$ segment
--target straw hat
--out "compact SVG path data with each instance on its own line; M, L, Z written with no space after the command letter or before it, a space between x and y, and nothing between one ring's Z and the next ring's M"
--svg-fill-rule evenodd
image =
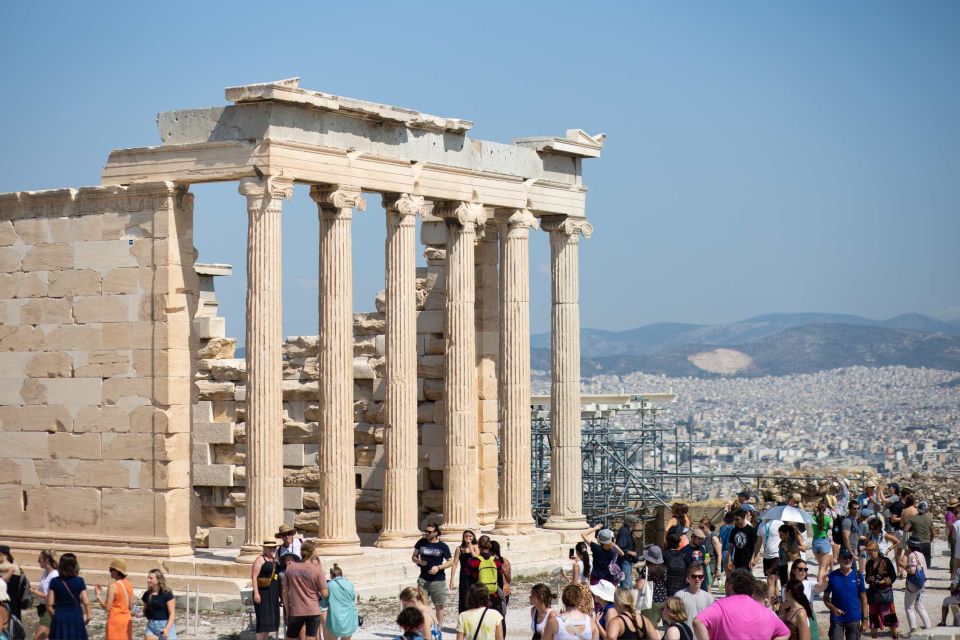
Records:
M284 535L295 534L296 532L296 528L288 524L284 523L280 525L278 532L275 534L275 538L279 538Z
M949 500L948 508L954 508L960 506L960 499L956 498L953 498Z
M827 506L832 509L836 508L837 502L837 497L831 494L826 494L825 499Z
M599 598L607 602L613 602L615 598L616 587L608 581L604 580L600 580L597 584L590 586L591 592Z
M270 547L274 548L279 546L279 543L274 539L268 538L264 538L262 542L262 547Z
M121 559L113 559L109 565L109 569L115 570L123 575L127 575L127 567L125 562Z

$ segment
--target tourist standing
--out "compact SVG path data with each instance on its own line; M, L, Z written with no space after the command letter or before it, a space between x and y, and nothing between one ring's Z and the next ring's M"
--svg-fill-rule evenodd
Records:
M747 568L733 569L727 577L728 596L718 599L706 609L700 612L693 622L693 627L697 640L787 640L790 632L784 623L762 603L757 601L753 596L757 582Z
M688 543L687 532L691 523L688 513L690 508L686 503L675 502L671 507L671 517L666 524L666 532L676 531L680 534L681 540L681 548Z
M799 581L803 585L805 594L808 600L812 602L814 598L814 593L821 593L825 588L829 571L819 575L817 579L810 577L809 565L802 556L793 562L790 568L790 572L788 577L788 581L793 580ZM784 600L785 595L781 587L781 600Z
M605 638L607 625L611 620L617 616L617 612L614 603L616 588L613 584L605 580L602 580L590 586L596 603L595 609L597 622L600 630L600 635Z
M504 581L502 560L493 553L493 547L491 539L486 535L481 535L478 541L479 555L472 557L468 563L468 570L470 574L471 587L475 584L481 584L488 592L487 605L502 612L504 595L503 591Z
M467 564L470 558L479 553L476 543L476 536L474 532L468 529L463 532L460 545L454 549L449 585L449 589L453 591L455 578L459 572L459 580L457 588L458 596L458 614L466 610L466 593L470 585Z
M904 606L911 635L917 628L917 615L919 617L924 629L930 628L931 624L925 605L925 589L927 578L927 572L929 567L923 554L920 540L915 536L909 536L908 543L909 552L906 559L907 565L906 571L907 575L904 599Z
M578 608L580 592L576 585L569 585L561 592L561 601L564 607L564 611L551 619L544 628L542 640L599 640L599 630L591 615L582 612ZM461 640L459 634L457 640Z
M437 619L442 628L444 618L444 610L446 598L446 585L444 569L449 567L452 563L452 555L449 548L445 543L440 541L440 526L435 524L426 524L422 538L416 542L412 558L414 563L420 567L420 573L417 583L429 596L435 608Z
M0 580L0 640L22 640L26 635L22 622L11 613L10 606L10 598L8 594L6 581Z
M703 545L705 552L705 570L706 575L702 588L709 592L715 577L719 575L720 560L722 555L722 547L719 535L717 534L715 525L709 518L705 517L700 520L700 527L707 533Z
M147 579L147 591L143 593L141 598L143 602L143 614L147 620L146 631L146 640L176 640L176 602L174 594L167 586L163 572L158 569L153 569L148 572Z
M801 558L805 549L804 545L796 529L789 523L784 523L778 529L778 534L780 541L778 547L778 560L777 575L781 585L784 585L789 578L788 571L790 563L795 561ZM776 589L770 594L775 595Z
M280 576L280 562L277 557L277 550L278 544L275 539L263 539L262 552L254 561L251 572L257 640L266 640L270 634L279 631L280 617L281 587Z
M860 508L860 504L852 499L847 506L847 515L842 518L839 523L835 520L833 525L834 537L834 541L838 543L840 547L840 552L847 550L855 559L858 555L860 532L859 522Z
M861 632L867 630L867 610L866 589L863 576L859 571L854 571L854 555L846 546L839 551L839 568L829 572L823 601L830 614L829 640L859 640Z
M620 559L619 564L624 577L620 580L619 586L624 588L633 589L633 565L637 561L638 557L634 535L638 520L635 515L630 515L625 516L623 525L617 530L615 541L617 547L621 550L623 554Z
M679 598L675 596L666 598L662 612L666 627L663 640L693 640L692 621Z
M277 533L275 534L275 538L279 540L279 545L276 549L275 558L279 559L283 556L290 553L294 554L298 557L301 557L301 549L302 541L297 534L294 526L284 523L280 525Z
M557 613L551 608L555 597L546 584L538 583L532 587L529 602L531 606L530 612L531 622L532 640L541 640L543 632L547 624Z
M107 612L106 640L132 640L132 620L131 609L134 598L134 590L127 577L126 563L122 560L116 559L109 564L109 574L113 581L108 587L105 596L102 596L102 588L100 584L95 585L95 596L99 606Z
M681 536L675 528L667 533L667 549L664 553L664 565L666 569L666 577L667 595L671 596L685 587L688 570L693 564L693 558L689 544L681 549Z
M32 597L28 581L21 568L15 561L9 546L0 544L0 563L5 563L5 568L0 571L3 580L7 585L7 591L10 598L9 607L11 614L18 619L22 619L22 607L26 605Z
M335 562L329 572L329 579L327 585L329 594L327 598L328 608L324 626L327 633L323 635L325 639L337 638L341 640L350 640L351 636L357 632L359 619L356 604L356 592L353 583L343 576L343 571Z
M666 582L666 569L664 565L663 553L660 547L656 545L650 545L645 548L643 556L645 565L638 575L637 589L641 595L648 580L652 588L652 603L649 609L644 609L640 612L652 621L655 626L660 623L662 607L668 596Z
M714 602L714 598L709 592L701 588L705 578L705 571L703 566L692 565L687 572L687 588L679 591L675 595L682 602L686 612L686 622L692 633L693 629L692 622L700 612L704 610Z
M956 567L958 533L960 526L958 526L958 513L960 513L960 500L955 497L950 499L945 515L945 526L947 533L947 537L950 561L950 572L952 573Z
M431 640L442 640L442 630L432 610L425 591L418 587L407 587L402 590L399 597L402 607L418 609L422 613L421 620L423 621L422 636Z
M580 610L589 615L593 610L593 601L589 586L590 574L592 569L589 548L586 543L581 541L575 545L570 554L571 572L570 577L561 569L562 577L569 580L571 584L578 587L581 591Z
M619 561L622 554L614 542L613 532L609 529L603 528L603 524L599 524L581 533L584 542L588 544L592 555L590 582L591 586L602 580L619 583L621 571ZM596 532L596 541L591 541L591 537Z
M504 616L504 625L505 625L507 609L509 604L511 589L512 567L509 561L502 554L499 542L495 540L490 540L490 547L492 556L500 561L502 577L502 581L499 586L500 601L499 603L501 612Z
M889 493L886 498L885 503L886 507L885 512L887 529L892 532L897 532L901 530L900 517L904 507L900 484L895 482L891 482L887 486Z
M630 590L625 588L616 588L613 602L616 614L606 625L606 640L617 640L621 638L625 640L637 640L641 638L657 639L658 635L657 629L649 619L636 612L634 604L634 597Z
M303 629L307 639L316 640L321 624L321 616L320 597L329 598L329 592L326 579L321 564L312 562L316 547L314 540L305 540L301 546L302 561L291 563L286 567L283 580L283 601L286 618L285 638L298 638Z
M877 482L873 480L868 480L864 486L864 491L853 499L860 505L860 511L863 518L869 518L880 514L883 510L885 501L882 490L878 488Z
M734 514L734 526L730 533L730 541L727 549L728 563L726 568L728 573L736 569L752 569L755 564L754 553L758 538L757 531L753 526L746 524L746 511L740 510Z
M64 553L60 558L58 564L58 577L51 579L47 602L47 607L51 614L50 637L55 640L88 640L86 627L92 616L85 582L79 574L80 569L76 556L71 553Z
M953 626L960 626L960 567L953 572L949 590L950 594L943 600L941 608L941 620L938 626L945 626L948 612L948 610L952 610L953 615L952 622Z
M937 530L933 522L932 516L928 510L929 505L927 501L921 500L917 506L917 514L912 516L906 524L904 528L905 534L910 534L918 539L920 544L920 549L925 559L927 568L932 568L932 559L931 554L932 542L937 534Z
M38 557L38 563L41 569L40 579L37 587L32 589L32 594L40 600L37 605L38 623L34 636L34 640L46 640L49 636L51 616L46 604L46 600L49 589L50 582L58 575L56 558L52 550L42 550Z
M803 583L795 580L788 580L784 586L782 600L777 614L790 631L790 640L819 640L819 635L810 601L806 595Z
M425 640L423 633L423 628L425 623L423 611L417 608L411 607L405 607L401 611L396 620L396 624L400 627L403 633L394 640Z
M895 639L898 635L898 620L894 600L893 584L896 579L896 570L892 561L881 553L879 545L871 540L865 545L868 556L865 574L867 587L867 599L869 610L869 623L872 637L876 638L879 629L888 628Z
M490 607L488 589L482 584L477 583L470 586L467 596L467 610L459 614L456 630L458 640L503 640L504 634L502 623L503 617L501 613L494 608Z

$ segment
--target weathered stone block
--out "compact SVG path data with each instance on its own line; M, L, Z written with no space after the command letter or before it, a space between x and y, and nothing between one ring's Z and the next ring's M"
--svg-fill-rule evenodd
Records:
M353 358L353 378L362 380L365 379L374 379L376 375L368 357L363 356Z
M442 334L444 331L445 323L444 312L440 310L425 310L417 313L416 327L418 333L429 333Z
M79 434L60 432L49 435L49 446L50 456L55 459L75 459L96 460L101 459L101 439L99 433Z
M72 360L66 353L60 352L46 352L44 353L39 353L31 357L25 368L25 375L29 377L48 378L71 377L73 373L73 364Z
M45 486L68 487L74 485L74 476L81 461L79 460L39 460L34 465L39 481Z
M101 511L101 494L100 490L93 488L62 487L48 493L47 497L49 522L47 526L54 530L68 531L74 534L84 533L88 534L100 533ZM129 513L115 513L116 522L125 521L130 517Z
M304 503L303 499L304 493L304 489L300 487L283 487L283 505L284 509L292 509L299 510L304 508Z
M236 385L231 382L216 382L201 380L195 383L197 387L200 400L233 400L235 395Z
M124 434L120 435L109 433L102 433L101 438L102 456L103 460L152 460L154 455L154 442L151 434Z
M77 462L73 485L78 486L128 488L135 483L139 483L139 465L137 469L137 474L131 483L131 471L129 467L116 460L102 461L76 461L66 460L58 462L62 464Z
M0 221L0 247L8 247L16 243L19 238L10 220Z
M0 272L9 273L20 271L22 262L20 253L15 249L8 247L0 247Z
M0 485L21 484L21 470L19 465L5 463L0 465Z
M154 459L158 461L167 462L177 460L185 460L190 454L190 434L186 433L159 433L154 435Z
M123 267L111 270L104 275L102 281L101 288L103 295L126 294L131 294L142 293L141 281L142 271L136 267ZM148 272L152 276L152 272ZM152 287L147 290L152 290Z
M419 358L417 362L417 370L418 376L428 379L443 379L445 369L444 362L444 357L441 355L426 355Z
M81 352L74 356L75 360L74 365L74 377L128 377L132 375L131 362L131 351L125 350L95 350L87 352ZM145 372L140 376L145 376L150 372Z
M446 222L425 222L421 223L420 231L421 239L421 244L428 245L446 245L447 237L446 226Z
M305 449L305 444L284 444L282 448L282 454L283 466L298 467L302 467L306 464Z
M74 269L74 254L72 245L64 243L55 243L35 246L28 250L22 261L22 270L27 271L51 271ZM0 258L2 257L2 252L0 252ZM2 258L0 264L3 264Z
M367 423L358 423L355 428L355 443L367 445L372 444L382 444L384 441L384 429L383 425Z
M208 465L212 463L211 450L211 445L199 443L194 443L191 447L191 462L195 465Z
M371 467L379 465L383 461L384 449L383 445L359 445L355 447L355 465L361 467Z
M232 444L234 440L232 423L199 423L193 425L192 434L194 444Z
M234 548L239 549L243 544L245 532L243 528L210 527L209 532L209 540L208 544L210 548Z
M445 438L446 428L438 424L428 423L430 424L423 424L419 427L420 433L420 444L425 446L436 447L443 447L445 443Z
M497 391L498 386L496 378L485 377L481 377L477 379L478 398L481 400L496 400L498 396Z
M90 432L97 433L103 432L120 433L129 431L129 414L120 407L111 405L112 406L83 406L78 409L74 423L74 433L86 433Z
M71 314L71 306L69 300L61 298L42 298L29 300L20 308L20 323L33 325L42 324L65 324L73 322L73 318Z
M101 278L98 272L90 270L70 270L68 271L50 271L48 278L47 296L55 297L88 296L100 295L101 290Z
M100 295L98 296L79 296L74 298L73 313L76 323L81 324L104 323L118 323L131 321L135 318L131 314L131 299L137 296L113 295Z
M384 486L384 481L385 471L383 467L355 467L356 487L363 489L383 490Z
M418 424L424 424L432 422L435 414L436 408L434 402L420 402L417 407L417 420Z
M65 378L61 379L38 379L38 383L46 389L46 403L54 405L86 405L100 401L102 381L98 379L76 378L72 379Z
M498 418L498 402L495 398L491 400L480 400L478 403L478 420L481 422L497 422Z
M2 431L0 435L0 452L7 458L45 459L49 457L49 437L46 433L12 432Z
M234 357L237 341L232 338L213 338L197 352L198 359L209 359L232 358Z
M230 487L234 486L234 466L222 464L212 464L203 466L194 466L193 471L193 484L196 486L215 486Z
M354 336L360 336L381 334L385 332L385 319L382 313L354 313Z
M102 273L106 273L114 269L124 267L137 267L138 263L127 240L110 240L108 241L87 241L74 243L74 263L77 269L90 269Z
M45 431L50 433L70 431L73 426L73 418L69 409L63 406L49 405L35 405L21 407L19 426L21 431Z
M5 277L17 276L15 289L10 296L5 295L0 297L27 298L43 297L47 295L47 286L45 278L41 278L41 274L34 272L21 274L0 274Z
M52 218L48 220L49 236L50 241L55 243L66 242L100 240L101 236L101 215L84 215L66 217Z
M442 400L444 392L444 381L441 379L423 379L423 395L425 400L430 400L437 401Z
M39 330L36 339L38 343L42 341L45 348L50 351L82 351L98 349L102 347L102 329L100 325L65 325L54 327L47 332L45 337ZM0 341L0 348L2 348L2 341Z
M149 489L138 489L104 488L102 492L102 505L103 529L110 530L117 523L124 522L123 531L125 535L140 536L150 536L155 535L155 523L156 519L154 493ZM180 514L189 513L184 511Z

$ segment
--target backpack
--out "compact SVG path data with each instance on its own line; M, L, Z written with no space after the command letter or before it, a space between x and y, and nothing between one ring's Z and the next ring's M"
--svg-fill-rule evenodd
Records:
M667 577L666 581L668 589L668 595L672 595L686 586L686 578L688 567L687 557L681 552L669 551L664 554L665 560L665 566L667 570Z
M910 591L915 593L923 589L927 579L924 569L920 567L918 562L918 565L915 574L908 574L906 579L908 586L913 587Z
M481 555L479 558L478 577L478 582L486 587L490 594L496 593L498 589L498 572L495 560L492 555L486 558Z
M843 530L843 523L847 520L854 520L849 516L843 516L842 518L834 519L831 530L832 532L832 538L834 543L840 545L844 545ZM855 531L851 529L851 537L855 534L859 537L859 534ZM853 525L856 525L855 520Z
M33 605L33 596L30 588L30 584L29 580L25 574L21 572L18 589L18 597L21 611L28 611Z

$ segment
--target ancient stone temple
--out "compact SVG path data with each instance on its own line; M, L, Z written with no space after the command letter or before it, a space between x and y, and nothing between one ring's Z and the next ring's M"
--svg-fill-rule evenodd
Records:
M529 243L541 230L549 239L552 259L552 444L551 515L543 528L563 530L585 527L580 500L579 242L593 231L586 217L581 160L599 156L604 138L572 129L563 137L528 137L507 144L469 139L470 122L301 89L295 80L226 89L227 106L161 113L158 122L162 145L111 152L98 187L0 194L0 537L22 550L49 546L81 552L170 557L191 556L196 527L234 526L243 532L239 561L250 561L281 522L297 520L328 556L359 554L362 541L380 548L410 547L428 514L436 514L450 535L482 525L508 536L535 532L530 505ZM235 361L203 285L228 267L194 264L192 183L235 181L238 213L247 208L246 360ZM319 285L317 336L284 341L281 331L281 216L285 200L310 195L318 213ZM385 207L384 295L375 314L353 314L351 265L351 217L377 196ZM427 268L416 268L418 219Z

